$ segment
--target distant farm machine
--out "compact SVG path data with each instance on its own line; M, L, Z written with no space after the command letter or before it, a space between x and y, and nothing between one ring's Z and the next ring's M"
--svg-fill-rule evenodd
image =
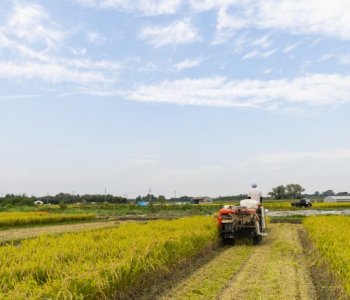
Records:
M257 201L249 199L241 200L239 206L224 206L221 210L220 208L218 219L219 233L224 244L234 244L237 238L242 237L247 237L251 239L253 244L259 244L264 236L268 236L265 232L266 227L265 218L265 211L261 203Z

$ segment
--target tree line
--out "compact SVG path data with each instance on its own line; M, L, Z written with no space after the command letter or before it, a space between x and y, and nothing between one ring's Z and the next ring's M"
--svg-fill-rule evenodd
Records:
M43 202L45 204L58 204L63 203L67 204L82 203L101 203L105 202L112 203L128 203L127 198L118 196L114 196L109 194L103 195L99 194L93 195L88 194L82 195L77 195L66 193L60 193L53 196L48 195L42 197L28 196L24 194L22 195L7 194L3 197L0 198L0 206L11 205L27 205L31 206L35 205L34 202L38 200Z
M286 186L282 185L280 185L272 189L272 192L267 193L272 197L278 200L283 199L299 199L303 197L317 197L338 196L346 196L350 195L348 192L340 192L336 193L332 190L327 190L323 192L321 192L317 191L312 194L304 194L305 190L300 184L287 184Z

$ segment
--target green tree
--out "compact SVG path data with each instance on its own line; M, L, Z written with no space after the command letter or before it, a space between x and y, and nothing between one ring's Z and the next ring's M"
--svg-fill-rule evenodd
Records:
M333 190L328 190L324 192L322 192L321 196L327 197L328 196L335 196L335 194Z
M301 198L301 195L305 190L301 185L297 184L290 184L286 185L286 193L288 198L292 198L293 199L297 198Z
M62 200L59 202L59 206L61 210L63 210L67 209L67 206L64 200Z
M335 195L340 196L348 196L348 192L339 192Z
M269 196L270 195L276 199L285 199L286 197L286 188L282 185L280 185L272 189L272 192L269 192Z
M158 201L163 204L167 201L166 200L165 196L161 195L158 196Z

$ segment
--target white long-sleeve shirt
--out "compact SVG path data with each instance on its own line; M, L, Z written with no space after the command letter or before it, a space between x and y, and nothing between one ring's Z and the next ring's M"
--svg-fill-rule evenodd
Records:
M250 199L258 201L260 204L260 200L262 196L262 192L258 189L257 188L253 188L249 191L248 195L250 198Z

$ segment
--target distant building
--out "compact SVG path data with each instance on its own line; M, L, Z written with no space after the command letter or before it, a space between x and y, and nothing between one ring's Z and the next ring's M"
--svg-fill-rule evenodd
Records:
M33 202L35 203L33 204L38 205L42 205L45 203L43 201L39 200Z
M208 203L212 203L213 201L211 197L193 197L191 201L192 204L199 204Z
M324 202L350 202L350 196L329 196L324 199Z

